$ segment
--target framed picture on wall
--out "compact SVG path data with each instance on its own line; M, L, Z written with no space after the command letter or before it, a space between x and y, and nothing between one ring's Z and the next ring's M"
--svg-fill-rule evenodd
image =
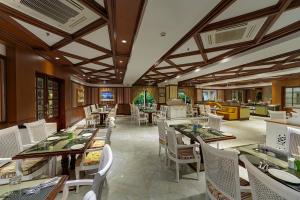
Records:
M84 88L77 88L76 91L76 95L77 105L84 105L85 101L85 93Z
M114 96L112 91L103 91L101 92L100 93L100 97L101 101L114 101Z

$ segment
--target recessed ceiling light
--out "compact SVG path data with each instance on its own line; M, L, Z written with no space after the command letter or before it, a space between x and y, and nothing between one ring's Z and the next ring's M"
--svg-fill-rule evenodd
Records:
M83 74L83 78L84 77L87 75Z
M176 75L176 79L180 78L179 74L177 77Z
M200 71L200 68L198 68L193 71L197 72Z
M118 61L121 63L123 63L123 60Z
M120 71L121 74L124 72Z
M125 40L120 41L123 43L127 43L127 41Z
M91 79L89 77L86 79Z
M61 59L59 57L55 57L56 61L57 60Z
M221 60L221 63L225 63L231 60L231 58L223 58L225 59Z
M165 83L169 81L165 80L164 83L165 81Z

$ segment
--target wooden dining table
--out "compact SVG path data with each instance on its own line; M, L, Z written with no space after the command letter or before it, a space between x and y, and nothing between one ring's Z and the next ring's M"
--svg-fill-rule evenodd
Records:
M43 178L30 180L28 181L24 181L19 184L12 185L8 184L0 185L0 200L11 199L30 199L34 200L35 199L52 200L56 199L57 194L62 190L65 183L68 179L68 176L59 176L58 179L57 184L42 189L36 193L32 194L24 194L25 190L27 189L35 187L39 185L40 184L46 183L52 179L50 178Z
M109 113L109 111L99 111L95 112L92 112L93 115L99 115L100 119L100 124L98 125L103 126L104 125L104 121Z
M151 125L153 121L153 113L156 113L158 111L154 109L141 109L141 111L148 114L148 121Z
M268 148L267 149L264 145L254 144L250 144L252 145L247 145L236 147L233 148L239 151L239 155L245 155L246 157L249 161L251 163L255 166L260 170L273 179L299 192L300 192L300 184L295 184L289 183L283 180L281 180L273 176L269 173L258 168L260 164L260 162L268 163L269 167L269 169L272 168L282 170L291 174L299 178L300 180L300 171L295 170L288 167L288 160L287 156L283 153L279 153L278 151L272 151L272 149ZM244 164L241 160L239 165L244 166Z
M44 157L55 158L58 156L62 156L61 164L62 170L62 175L69 175L69 158L71 156L70 169L75 169L75 163L76 159L75 158L77 154L83 154L86 150L91 144L98 130L99 129L93 128L87 129L77 129L72 132L60 131L39 142L38 143L23 151L14 156L12 159L15 160L30 158ZM55 162L51 163L55 165L52 168L54 170L56 169L55 164L56 164L56 159L54 159ZM80 147L75 148L74 144ZM55 175L55 172L52 173Z

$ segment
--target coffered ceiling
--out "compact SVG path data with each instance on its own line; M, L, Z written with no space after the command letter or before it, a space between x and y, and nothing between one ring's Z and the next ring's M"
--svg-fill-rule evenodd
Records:
M299 50L300 42L300 0L258 0L254 1L244 0L147 0L65 0L45 0L41 1L21 0L10 1L0 0L0 39L6 41L29 48L50 61L68 69L76 76L84 81L96 84L150 85L176 83L183 85L195 85L203 87L222 87L235 84L252 84L253 77L265 83L276 78L282 78L292 73L298 73L300 66ZM265 77L255 77L259 74L265 74Z

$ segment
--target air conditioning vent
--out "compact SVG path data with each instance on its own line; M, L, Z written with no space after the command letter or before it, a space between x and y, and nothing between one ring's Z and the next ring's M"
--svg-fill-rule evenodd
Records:
M0 0L0 2L29 16L60 29L64 31L69 33L73 33L79 30L85 26L96 20L100 18L99 16L83 4L78 0Z
M72 17L74 17L80 13L78 12L70 7L69 7L63 3L57 0L44 0L40 1L26 0L21 0L21 2L20 3L44 15L63 24L67 23Z
M200 34L202 40L205 48L210 48L227 45L237 43L249 41L253 40L263 24L265 22L266 18L262 18L255 20L251 21L237 24L220 28L215 30L203 33Z

